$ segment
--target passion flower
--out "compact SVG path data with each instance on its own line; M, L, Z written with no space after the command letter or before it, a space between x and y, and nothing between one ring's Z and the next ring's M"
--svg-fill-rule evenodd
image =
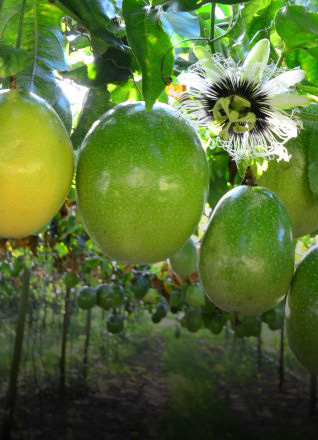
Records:
M263 157L269 159L277 156L279 160L289 160L289 154L284 145L289 139L297 136L299 122L293 117L293 113L289 114L284 110L308 104L310 99L292 92L294 85L304 78L305 72L299 69L286 71L267 65L270 52L270 43L266 38L256 44L250 52L242 66L236 65L232 58L226 59L220 54L212 54L203 47L196 47L194 51L199 61L190 67L189 71L180 75L178 80L187 86L187 91L179 98L179 104L195 126L214 127L218 132L215 145L222 147L237 161L254 157Z

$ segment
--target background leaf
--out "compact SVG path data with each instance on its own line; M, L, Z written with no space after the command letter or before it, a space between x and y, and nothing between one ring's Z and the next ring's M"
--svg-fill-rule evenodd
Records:
M84 138L94 122L98 120L100 116L104 114L108 110L114 106L109 100L110 95L105 86L99 88L94 88L90 89L86 97L82 111L80 115L78 123L71 137L71 139L75 149L79 148Z
M183 37L191 38L200 37L200 23L198 17L188 12L162 12L160 16L163 26L165 30L170 37L174 32Z
M302 49L298 49L290 52L285 56L285 61L288 67L293 68L299 67L304 70L306 74L305 79L318 87L318 57L314 57L310 55L308 51Z
M318 42L318 15L307 12L305 8L301 6L289 6L283 8L277 13L275 23L277 32L284 42L287 48L296 47L300 47L314 41Z
M26 67L27 63L27 55L24 49L18 49L6 44L5 42L0 40L0 77L4 78L13 75L15 75Z
M109 0L59 0L55 2L62 10L81 24L91 33L105 40L111 45L121 49L125 48L120 39L115 37L114 33L121 31L120 30L120 25L116 19L116 12L112 2Z

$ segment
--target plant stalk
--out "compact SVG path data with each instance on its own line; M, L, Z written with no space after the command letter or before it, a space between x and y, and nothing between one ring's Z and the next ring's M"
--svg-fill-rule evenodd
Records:
M67 288L66 290L64 308L63 330L62 341L61 351L60 364L60 395L63 401L65 397L65 373L66 355L67 339L70 320L70 295L71 289Z
M215 52L214 38L215 34L215 12L216 4L214 0L212 0L211 5L210 25L210 46L212 54L216 53Z
M85 331L86 335L84 348L83 363L83 371L84 377L86 380L87 375L88 363L88 351L90 338L91 320L91 314L92 310L90 308L88 311L87 309L86 329Z
M257 359L259 371L261 369L262 365L262 341L261 336L260 334L257 338Z
M284 326L283 326L280 333L280 347L279 366L278 370L279 374L279 389L282 393L283 389L284 383Z
M23 284L19 303L17 324L13 355L10 373L9 386L6 398L6 403L5 407L6 413L2 429L2 439L7 440L11 438L11 431L13 422L15 401L16 401L18 376L22 352L25 321L30 282L30 278L31 274L29 269L26 266L23 276Z
M317 375L313 374L311 374L310 377L310 417L312 417L315 415L317 403Z
M19 19L18 30L16 43L16 47L18 50L21 46L22 40L23 27L24 15L26 4L26 0L21 0L21 4L20 8Z

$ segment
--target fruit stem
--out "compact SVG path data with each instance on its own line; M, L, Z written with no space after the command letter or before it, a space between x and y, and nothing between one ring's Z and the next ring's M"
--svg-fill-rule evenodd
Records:
M17 87L17 79L16 75L12 75L11 77L10 75L9 82L9 88L12 89L16 89Z
M253 186L257 186L256 182L255 184L255 179L252 170L253 169L249 166L248 166L245 173L243 180L241 181L241 185L245 185L253 187Z

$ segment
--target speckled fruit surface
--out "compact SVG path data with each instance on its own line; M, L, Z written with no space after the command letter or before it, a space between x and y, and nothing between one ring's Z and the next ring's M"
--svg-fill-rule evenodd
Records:
M318 148L318 127L317 122L303 120L303 126L297 138L291 139L286 145L291 157L290 162L277 162L273 160L269 162L268 170L259 178L258 183L275 193L280 199L286 207L292 223L294 236L299 237L310 233L318 229L318 202L314 197L310 189L307 171L307 159L308 147L310 142L315 142ZM309 112L318 115L318 105L313 104L303 109L304 112Z
M318 247L314 246L300 263L295 273L287 299L285 312L287 329L287 334L290 347L301 364L314 374L318 374L318 345L317 341L318 329Z
M35 233L45 225L59 210L70 188L73 172L73 149L68 135L63 124L53 109L42 99L38 96L17 90L5 90L0 92L0 202L0 237L13 238L20 238Z
M103 116L100 121L87 135L80 152L77 173L77 188L79 209L85 226L90 236L106 255L115 260L134 263L150 263L166 259L180 248L192 233L200 219L208 191L208 168L205 154L199 138L187 121L168 105L157 103L151 112L146 112L143 102L119 104Z
M241 313L245 315L261 314L275 306L287 293L293 275L294 263L294 242L289 218L286 210L276 196L265 188L257 187L239 186L226 193L216 206L201 245L199 267L199 272L202 284L208 296L222 310Z

